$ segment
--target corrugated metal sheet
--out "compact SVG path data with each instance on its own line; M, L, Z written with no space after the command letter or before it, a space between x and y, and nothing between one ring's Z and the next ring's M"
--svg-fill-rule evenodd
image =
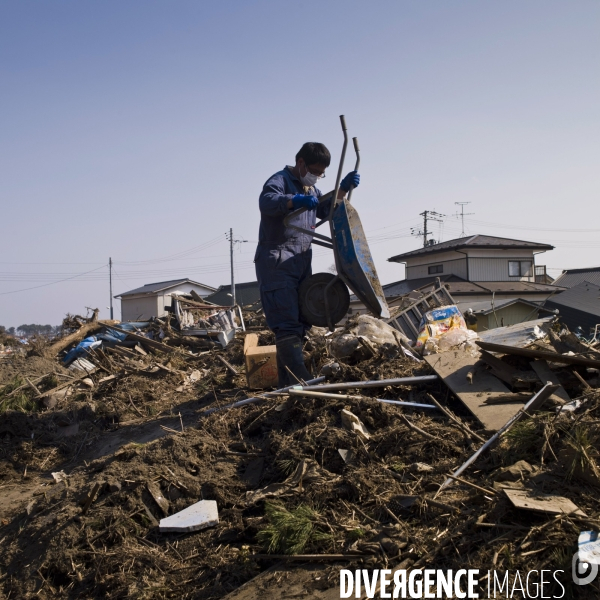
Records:
M487 342L517 347L524 347L537 339L550 329L556 317L548 317L501 328L492 329L488 331L478 332L480 339Z
M244 306L255 304L260 302L260 292L258 282L246 282L244 283L236 284L236 300L239 305ZM231 293L231 285L222 285L217 291L210 295L205 297L206 301L223 306L228 306L232 303L232 298L229 294Z

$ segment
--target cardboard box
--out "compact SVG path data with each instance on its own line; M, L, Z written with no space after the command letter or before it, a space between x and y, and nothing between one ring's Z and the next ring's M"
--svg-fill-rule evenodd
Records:
M247 383L249 388L254 389L259 389L277 387L278 383L278 376L276 354L276 345L264 346L258 346L258 335L251 333L246 336L244 343L244 349Z

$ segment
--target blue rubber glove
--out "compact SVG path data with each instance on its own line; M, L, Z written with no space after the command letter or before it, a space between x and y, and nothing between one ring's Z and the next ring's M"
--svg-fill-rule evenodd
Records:
M346 192L347 192L353 187L357 187L360 182L360 174L356 171L350 171L344 178L340 184L340 188Z
M309 195L296 194L292 199L293 207L294 209L305 208L308 210L313 210L318 206L319 202L315 196Z

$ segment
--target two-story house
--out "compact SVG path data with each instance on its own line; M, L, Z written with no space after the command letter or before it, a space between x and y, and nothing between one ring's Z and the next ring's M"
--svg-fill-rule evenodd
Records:
M445 284L462 311L470 307L480 316L485 328L511 324L544 316L547 311L536 311L537 305L565 288L548 284L545 266L536 264L536 255L554 249L553 245L485 235L473 235L431 245L388 258L390 262L403 263L405 267L405 279L382 286L389 304L393 305L395 298L434 284L438 278ZM361 306L355 301L350 304L352 312L361 311ZM500 309L504 313L498 316Z

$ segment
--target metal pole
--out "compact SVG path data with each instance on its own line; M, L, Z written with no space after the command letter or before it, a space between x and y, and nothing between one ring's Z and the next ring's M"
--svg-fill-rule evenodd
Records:
M109 282L110 304L110 319L113 320L113 303L112 282L112 259L113 258L109 257Z
M206 416L215 412L222 410L239 407L248 404L260 402L270 398L266 393L264 397L253 397L241 400L234 403L219 407L210 408L200 413L200 416ZM296 386L292 385L270 392L272 394L277 394L288 391L290 389ZM326 379L322 376L308 381L307 384L311 384L318 383Z
M427 247L427 234L428 236L427 227L427 220L428 222L427 216L428 212L427 210L423 212L424 220L424 232L423 247Z
M233 235L232 228L230 228L229 236L230 240L230 250L231 272L231 286L232 302L232 306L236 306L236 294L235 290L234 271L233 245Z
M458 477L473 463L491 446L500 438L500 436L513 426L517 422L530 411L532 412L541 406L546 399L559 387L548 382L525 404L525 406L517 413L483 445L460 467L452 473L452 477ZM436 496L445 488L454 483L455 479L447 478L437 491Z
M420 376L380 380L368 381L344 382L327 384L316 386L302 386L303 390L328 391L350 389L357 388L355 389L378 387L396 386L403 385L408 385L431 382L438 381L438 375L428 375L426 376Z

